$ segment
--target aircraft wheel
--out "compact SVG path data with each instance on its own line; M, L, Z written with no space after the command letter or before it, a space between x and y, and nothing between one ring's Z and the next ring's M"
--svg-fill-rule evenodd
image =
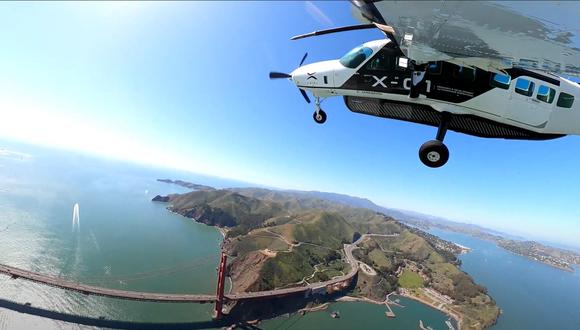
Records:
M432 140L425 143L420 147L419 152L419 157L422 162L427 166L433 168L437 168L443 166L448 161L449 157L449 151L443 142L436 140Z
M316 123L321 124L325 123L327 116L325 112L321 109L317 112L314 112L313 114L313 118Z

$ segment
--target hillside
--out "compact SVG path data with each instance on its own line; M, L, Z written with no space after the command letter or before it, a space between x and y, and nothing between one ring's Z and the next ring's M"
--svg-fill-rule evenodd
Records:
M165 196L157 196L153 200L169 203L168 209L199 222L227 229L222 249L231 256L227 274L232 278L232 292L262 291L304 285L324 281L349 273L351 266L346 260L344 246L361 238L353 254L357 260L367 264L374 274L359 271L358 279L351 295L382 301L388 293L400 290L402 294L440 308L464 321L462 328L476 328L493 324L499 314L499 309L484 288L474 283L470 276L460 270L456 254L465 252L462 248L417 229L410 227L374 210L350 207L340 202L319 198L318 193L306 194L289 191L276 191L259 188L238 188L234 189L209 189ZM430 290L440 297L430 302Z
M495 242L498 246L512 252L536 261L542 262L551 266L568 271L574 272L574 265L580 265L580 253L569 250L549 246L533 241L529 241L516 237L508 238L506 234L476 225L452 221L442 218L410 211L399 210L380 206L367 199L342 194L314 191L280 190L272 190L261 188L232 188L231 190L250 197L278 202L286 209L301 209L310 208L322 210L345 211L354 208L377 212L391 217L410 225L426 230L432 227L465 234L475 237ZM173 181L185 187L192 187L193 184L180 181ZM204 189L213 188L200 185L196 185Z

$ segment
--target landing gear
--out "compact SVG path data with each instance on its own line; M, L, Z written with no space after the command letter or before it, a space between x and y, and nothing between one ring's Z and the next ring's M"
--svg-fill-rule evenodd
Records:
M321 109L318 110L313 113L313 118L316 123L321 124L325 123L327 116L325 112Z
M315 99L315 111L313 114L313 118L316 123L321 124L325 123L327 116L325 112L321 109L320 104L320 97L316 96Z
M451 119L451 114L447 112L443 112L441 117L441 121L438 129L436 139L427 142L422 145L419 150L419 157L422 162L427 166L433 168L437 168L445 165L449 158L449 150L443 142L445 135L447 131L448 124Z
M443 142L436 140L432 140L425 143L420 147L419 154L420 159L426 166L434 168L440 167L444 165L448 161L449 155L448 149Z

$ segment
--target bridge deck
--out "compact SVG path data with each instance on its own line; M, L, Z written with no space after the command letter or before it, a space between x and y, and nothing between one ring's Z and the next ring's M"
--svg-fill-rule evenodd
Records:
M175 302L188 303L192 302L199 303L214 302L216 299L215 295L172 294L156 293L129 291L98 287L71 282L55 277L36 273L4 265L0 265L0 272L16 278L21 278L40 283L68 290L76 291L81 293L122 299L148 301L163 302Z
M14 278L20 278L64 289L78 292L89 295L97 295L107 297L122 299L146 301L180 303L206 303L215 302L217 299L215 295L197 294L172 294L129 291L106 288L87 285L73 282L53 276L45 275L5 265L0 265L0 274L5 274ZM319 289L327 286L336 284L350 279L357 274L358 268L358 263L352 254L352 250L356 248L356 245L369 234L362 236L358 241L352 244L345 244L344 249L347 262L351 265L351 269L348 274L323 282L315 283L305 286L266 291L226 294L225 297L228 300L236 300L255 299L286 296L300 293L307 294L312 290Z
M56 277L41 274L5 265L0 265L0 272L14 278L20 278L68 290L79 292L84 294L101 296L121 299L147 301L178 303L208 303L216 301L216 295L192 294L172 294L130 291L99 287L72 282ZM312 289L334 284L351 278L356 272L356 268L348 274L327 282L317 283L307 286L297 287L267 291L251 292L224 295L227 300L235 300L256 299L283 296L301 293L305 294Z

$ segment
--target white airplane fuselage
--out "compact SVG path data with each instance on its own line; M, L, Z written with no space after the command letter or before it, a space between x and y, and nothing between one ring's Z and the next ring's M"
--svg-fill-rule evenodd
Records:
M291 79L299 88L309 91L316 97L344 96L350 110L367 114L434 125L431 119L421 117L423 109L466 117L467 122L454 124L450 129L479 136L527 139L548 139L570 134L580 135L580 85L567 79L546 73L521 69L507 69L505 75L444 62L431 62L426 72L419 98L409 98L412 71L408 69L409 61L387 38L368 42L357 48L340 60L323 61L302 66L291 72ZM396 106L408 107L397 114ZM512 126L517 132L508 132ZM497 123L498 127L492 128Z

